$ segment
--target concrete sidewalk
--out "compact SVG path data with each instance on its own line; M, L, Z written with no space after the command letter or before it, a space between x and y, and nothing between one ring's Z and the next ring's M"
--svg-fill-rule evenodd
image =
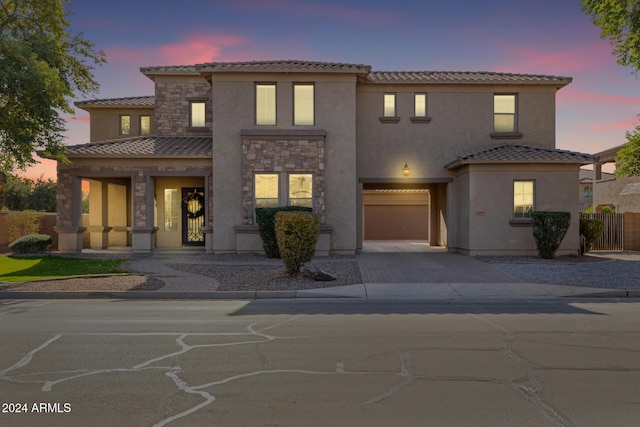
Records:
M92 291L28 292L8 291L0 292L0 299L39 298L112 298L135 299L206 299L351 298L366 300L410 300L414 301L492 299L519 299L573 297L599 297L640 298L640 291L529 283L492 267L487 263L471 257L442 251L422 252L384 252L373 251L360 253L355 257L364 283L352 285L302 290L268 291L215 291L219 284L214 278L174 269L167 265L179 263L196 264L210 262L199 257L203 252L155 252L150 256L134 258L127 263L127 269L162 280L166 285L158 291ZM271 266L277 261L264 259L261 263Z

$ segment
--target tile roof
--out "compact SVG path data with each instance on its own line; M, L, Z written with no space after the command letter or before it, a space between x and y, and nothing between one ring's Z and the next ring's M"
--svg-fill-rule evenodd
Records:
M366 65L341 63L311 61L291 60L278 60L274 61L227 62L215 62L195 65L196 70L203 72L317 72L366 74L370 72L371 67Z
M212 158L212 137L175 137L141 136L130 138L106 141L95 142L79 145L69 146L66 155L70 158L194 158Z
M418 72L371 72L367 77L368 81L375 83L416 84L422 83L439 84L509 84L513 83L522 84L552 84L564 86L572 82L572 78L567 77L540 75L504 73L492 72L457 72L422 71Z
M194 65L170 65L166 66L157 66L141 67L140 70L143 74L147 75L168 74L198 75L199 74Z
M460 156L455 160L445 165L445 168L451 170L469 164L523 163L572 163L583 164L594 163L598 157L588 154L549 148L529 146L513 144L508 144Z
M139 96L135 97L114 98L106 99L98 99L78 101L74 103L78 108L97 107L155 107L155 96Z

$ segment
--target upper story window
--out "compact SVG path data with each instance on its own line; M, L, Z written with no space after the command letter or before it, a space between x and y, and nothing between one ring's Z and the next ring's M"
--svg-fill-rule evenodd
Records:
M427 117L427 93L415 93L414 96L414 117Z
M293 88L294 90L294 112L293 125L314 125L314 84L294 84Z
M384 93L383 117L396 117L396 93Z
M140 135L149 135L151 132L151 123L150 116L146 115L142 115L141 117L140 115Z
M276 84L256 84L256 125L276 125Z
M197 100L199 101L190 101L190 127L195 128L201 128L205 127L205 101Z
M513 192L514 196L513 211L513 218L530 218L531 214L534 209L534 197L535 181L531 180L514 181Z
M131 133L131 116L129 115L121 115L120 118L120 134L123 135L130 135Z
M494 132L499 133L512 132L517 132L516 102L518 98L513 94L496 94L494 97Z

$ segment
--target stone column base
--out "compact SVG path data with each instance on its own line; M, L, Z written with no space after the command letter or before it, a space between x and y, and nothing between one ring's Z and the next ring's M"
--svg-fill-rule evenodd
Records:
M159 230L155 227L131 227L127 230L131 232L132 240L132 252L151 252L155 247L155 233Z
M206 227L201 227L200 229L204 235L205 245L206 252L211 253L213 252L213 227L211 226L204 226Z
M83 234L86 229L85 227L54 227L54 229L58 235L58 250L62 253L78 253L82 251L83 245Z

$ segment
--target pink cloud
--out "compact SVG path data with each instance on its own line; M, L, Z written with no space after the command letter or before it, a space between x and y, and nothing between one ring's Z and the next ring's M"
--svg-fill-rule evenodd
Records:
M627 117L625 120L613 123L605 123L595 124L591 126L591 129L598 132L604 132L613 130L617 130L630 131L640 124L637 117Z
M632 106L640 109L640 97L613 95L575 90L570 86L561 90L558 94L557 99L559 104L567 104L571 103L580 104L590 103L594 105L627 106Z
M396 21L405 16L404 13L392 10L374 10L366 8L359 9L327 4L312 2L306 2L287 0L247 0L249 1L236 2L232 3L234 8L245 11L250 10L264 10L279 14L309 16L343 20L359 24L376 25L382 23L388 23L392 21Z
M116 46L106 49L108 62L127 63L134 63L144 65L184 64L184 65L208 62L219 60L225 49L241 47L246 44L247 40L241 36L229 35L213 35L200 31L188 35L177 43L148 47L132 48Z
M503 64L498 66L511 72L522 73L565 74L571 74L583 71L590 71L604 67L616 61L611 54L611 46L606 43L601 42L593 45L576 47L570 49L553 51L546 49L542 51L535 48L516 45L507 45L503 47L508 51L509 60Z
M66 118L65 116L65 121L69 122L73 121L81 123L89 124L90 122L90 117L88 116L67 116Z

